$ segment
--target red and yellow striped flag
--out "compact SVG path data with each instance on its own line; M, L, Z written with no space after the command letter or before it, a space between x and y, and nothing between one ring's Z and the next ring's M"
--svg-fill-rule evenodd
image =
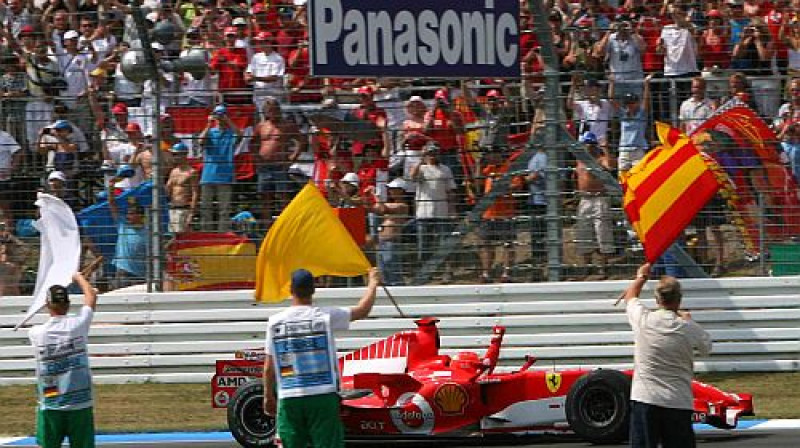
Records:
M255 262L257 254L256 245L248 237L231 233L214 233L188 232L177 235L168 247L168 257L167 270L177 290L186 291L198 291L244 289L249 289L255 287Z
M659 258L717 191L721 186L700 152L686 135L664 123L657 123L657 132L662 145L652 150L636 165L622 176L621 182L624 193L623 202L624 209L631 224L642 242L647 260L653 262Z

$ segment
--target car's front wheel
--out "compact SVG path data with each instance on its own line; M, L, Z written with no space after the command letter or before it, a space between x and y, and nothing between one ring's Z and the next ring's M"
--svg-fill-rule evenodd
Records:
M228 411L227 415L229 428L233 436L239 444L246 448L254 448L273 447L276 427L274 417L266 415L263 410L263 385L257 381L251 381L238 388L228 405Z
M626 440L629 434L630 400L631 379L620 371L600 369L585 375L577 380L569 392L565 403L567 419L572 430L580 437L593 443L602 444L614 443Z

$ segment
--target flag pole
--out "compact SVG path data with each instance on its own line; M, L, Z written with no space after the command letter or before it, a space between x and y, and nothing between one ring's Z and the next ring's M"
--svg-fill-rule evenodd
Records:
M383 290L390 300L398 312L400 316L400 317L405 318L407 317L401 309L393 296L390 292L385 284L380 284L383 289Z

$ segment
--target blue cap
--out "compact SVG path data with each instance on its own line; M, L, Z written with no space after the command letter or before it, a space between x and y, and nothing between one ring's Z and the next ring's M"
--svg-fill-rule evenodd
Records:
M305 297L310 297L315 290L314 279L313 275L308 270L300 268L294 271L291 277L291 290L293 294Z
M597 136L592 132L588 131L582 135L580 142L587 144L597 144L598 142Z
M255 222L255 218L250 211L241 211L232 217L231 220L236 223L240 223Z
M176 153L186 153L189 151L189 147L184 143L180 142L175 144L171 147L171 152Z
M39 235L39 232L34 225L34 219L18 219L16 221L15 230L16 236L23 237L35 237Z
M52 126L53 129L64 130L71 130L72 126L70 124L67 120L57 120Z
M213 110L213 114L216 115L223 115L227 114L227 110L226 106L222 105L217 105Z
M116 173L116 177L127 178L133 177L135 175L135 171L134 168L129 165L124 165L120 166Z

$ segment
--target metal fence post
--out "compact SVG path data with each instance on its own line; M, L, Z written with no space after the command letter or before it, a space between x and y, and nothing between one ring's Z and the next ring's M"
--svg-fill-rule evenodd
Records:
M764 197L763 192L757 190L756 195L758 211L758 231L759 237L758 248L759 270L760 275L767 275L766 260L766 249L765 245L766 233Z
M678 95L678 91L675 79L669 79L669 91L670 121L673 127L679 127L679 114Z
M155 96L153 116L154 120L153 127L153 166L151 176L152 184L152 190L150 241L149 247L147 288L147 292L159 291L163 290L162 247L163 239L161 233L161 197L163 189L161 177L161 140L160 111L161 101L160 97L162 91L158 66L150 44L150 40L145 23L145 19L138 1L133 1L132 6L132 13L143 52L147 65L146 69L150 71L150 76L155 84Z
M547 156L546 182L545 192L547 200L547 209L545 218L546 226L547 274L548 281L559 281L561 276L563 258L562 229L561 213L562 209L561 191L559 179L559 168L564 165L564 158L560 146L562 140L559 121L560 113L560 72L559 61L549 32L550 26L547 20L548 15L542 0L528 0L528 7L534 22L534 28L544 63L545 90L544 97L545 125L544 140Z

